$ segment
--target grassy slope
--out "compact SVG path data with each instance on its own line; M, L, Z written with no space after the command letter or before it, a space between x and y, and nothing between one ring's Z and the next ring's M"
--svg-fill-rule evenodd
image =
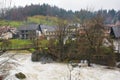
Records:
M18 27L24 23L21 21L12 21L0 20L0 26L7 26Z
M10 21L4 20L0 20L0 26L9 26L7 25L14 27L19 27L21 25L28 23L33 23L42 24L49 25L50 26L58 24L57 23L58 18L56 17L45 16L39 15L35 15L37 16L28 17L26 22L24 21Z
M54 17L47 16L35 15L37 16L29 17L28 18L28 22L32 23L43 24L53 26L51 25L56 25L57 23L58 18Z

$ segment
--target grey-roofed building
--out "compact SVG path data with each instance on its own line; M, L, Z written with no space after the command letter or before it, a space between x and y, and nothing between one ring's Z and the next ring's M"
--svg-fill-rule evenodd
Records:
M42 34L48 38L49 37L53 36L55 32L55 27L53 26L40 25L36 24L29 24L27 25L20 26L18 29L19 35L20 40L21 39L34 39L40 37Z
M54 38L56 34L56 26L52 26L40 25L41 27L42 33L49 41L50 38Z
M54 37L58 34L57 30L60 29L56 26L51 26L43 25L33 24L29 24L27 25L20 26L18 29L19 35L20 40L21 39L34 39L40 37L42 35L43 35L49 40L51 38L56 38ZM74 35L75 31L76 33L76 28L74 27L70 27L70 26L66 28L66 36Z
M120 38L120 26L113 26L115 27L111 27L111 32L110 33L112 37L117 39Z
M40 36L41 34L41 29L39 25L37 24L28 24L26 25L20 26L18 29L19 38L22 39L34 39Z
M120 53L120 26L113 26L115 27L111 27L111 31L110 34L114 41L113 44L114 42L115 51Z
M44 35L47 35L46 33L49 33L49 32L55 32L56 31L55 26L40 25L43 34L44 33ZM49 34L48 35L49 35Z

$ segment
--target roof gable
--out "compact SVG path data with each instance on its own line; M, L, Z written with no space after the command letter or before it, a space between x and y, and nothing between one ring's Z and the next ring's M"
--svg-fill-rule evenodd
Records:
M57 29L55 28L57 27L53 26L41 25L40 26L42 30L47 29L47 31L55 31Z
M117 27L112 27L111 30L115 38L120 38L120 26L115 26Z

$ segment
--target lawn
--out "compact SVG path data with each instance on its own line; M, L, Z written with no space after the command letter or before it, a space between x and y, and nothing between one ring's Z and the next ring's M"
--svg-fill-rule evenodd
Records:
M26 45L31 44L33 43L29 40L16 39L12 39L10 40L12 45Z
M30 47L28 46L32 44L33 43L29 40L25 40L17 39L13 39L9 40L3 40L1 43L0 41L1 49L18 49L21 48L19 49L24 48Z
M32 52L36 51L35 50L35 46L36 46L34 42L30 40L16 39L13 39L9 40L5 40L1 42L0 43L1 48L0 46L0 48L4 50L5 49L19 49L30 48L29 50ZM38 45L40 47L44 49L47 49L48 47L48 40L39 40ZM31 46L32 46L33 47L31 47Z

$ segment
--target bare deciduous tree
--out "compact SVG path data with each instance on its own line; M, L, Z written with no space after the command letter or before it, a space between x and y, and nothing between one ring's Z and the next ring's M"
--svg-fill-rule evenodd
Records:
M81 27L82 27L82 30L79 36L78 40L79 42L78 49L82 51L79 51L83 53L87 56L88 62L89 67L90 65L90 61L91 63L92 56L97 55L103 55L105 52L101 49L104 49L102 48L107 46L104 46L104 42L103 44L104 39L108 39L108 36L105 36L105 28L102 16L97 16L95 17L94 18L89 20L85 20ZM110 43L112 44L111 41Z
M65 39L67 37L68 34L68 32L67 32L67 27L68 25L67 25L67 21L63 20L62 19L58 20L57 24L58 23L56 28L56 31L55 31L55 39L54 40L50 41L50 47L54 49L51 49L52 50L52 53L54 53L57 54L57 57L59 57L60 58L60 60L63 60L65 58L65 55L64 54L65 54L65 44L64 44ZM54 47L54 48L53 48Z

